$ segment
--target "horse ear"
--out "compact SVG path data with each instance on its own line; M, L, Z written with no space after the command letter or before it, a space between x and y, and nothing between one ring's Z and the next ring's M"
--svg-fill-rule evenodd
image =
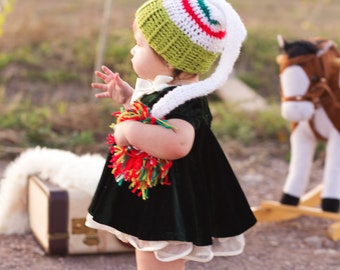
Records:
M282 35L278 35L277 37L278 45L279 43L279 48L283 50L285 49L286 42Z
M340 57L333 59L333 66L339 68L340 68Z

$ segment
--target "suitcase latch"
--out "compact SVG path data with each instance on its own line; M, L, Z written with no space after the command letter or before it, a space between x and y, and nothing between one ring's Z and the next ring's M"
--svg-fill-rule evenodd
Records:
M72 219L72 234L83 234L85 235L85 239L83 241L84 244L88 246L94 246L98 245L100 241L97 235L97 230L89 227L85 226L85 218L78 218L76 219Z

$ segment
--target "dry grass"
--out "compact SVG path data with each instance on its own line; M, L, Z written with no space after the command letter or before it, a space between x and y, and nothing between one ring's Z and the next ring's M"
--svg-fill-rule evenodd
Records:
M339 40L340 21L338 19L340 12L340 3L336 0L288 0L284 1L262 0L257 1L247 0L245 1L233 1L238 9L248 28L260 32L264 31L271 35L275 36L279 33L286 35L292 38L309 38L313 36L324 36L331 39Z
M0 48L7 48L19 46L28 42L38 42L43 40L70 39L99 32L101 25L102 10L105 1L91 0L75 0L71 1L63 0L56 1L52 0L41 1L37 0L17 0L14 7L5 24L4 35L0 40ZM325 36L337 40L340 24L338 17L340 13L340 5L337 0L290 0L284 1L262 0L255 1L251 0L230 1L240 14L248 28L253 31L266 32L274 37L279 32L288 36L297 38L315 36ZM130 27L135 9L145 1L139 0L113 0L111 24L110 30L113 30Z
M102 25L102 20L104 1L90 0L75 0L71 1L65 0L60 0L56 1L52 0L41 1L37 0L17 0L11 14L9 14L4 28L4 34L0 41L0 48L5 49L12 49L19 46L46 41L73 40L85 36L89 36L99 32ZM132 20L136 4L142 3L142 1L124 1L113 1L110 30L119 29L130 26Z

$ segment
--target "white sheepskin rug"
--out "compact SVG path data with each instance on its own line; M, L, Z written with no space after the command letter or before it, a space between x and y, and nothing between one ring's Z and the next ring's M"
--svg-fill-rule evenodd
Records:
M4 172L3 177L0 181L0 234L22 234L30 231L28 218L27 205L27 184L28 176L33 175L37 175L42 179L54 183L61 187L66 188L73 187L86 192L93 196L105 164L105 160L100 154L86 154L80 156L68 151L36 147L25 151L7 166Z

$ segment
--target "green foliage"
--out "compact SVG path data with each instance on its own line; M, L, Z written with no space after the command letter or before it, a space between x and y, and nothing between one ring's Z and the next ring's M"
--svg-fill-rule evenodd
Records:
M71 133L70 140L70 145L73 146L79 146L86 145L84 146L94 145L95 143L94 135L92 131L88 130L84 131L76 131Z
M245 144L249 144L258 141L274 141L287 142L289 135L289 128L286 120L281 117L278 107L274 105L263 111L253 112L242 111L232 107L222 102L211 102L211 109L213 114L214 120L212 124L212 128L216 135L220 138L228 137L239 141Z
M45 42L33 45L29 44L25 46L16 48L12 51L8 52L0 52L0 71L10 66L22 67L21 71L15 74L17 80L26 80L30 82L34 81L35 83L40 82L46 84L47 88L53 88L58 84L74 82L81 82L89 84L90 74L92 73L94 53L92 47L88 46L89 37L88 40L82 39L75 42L71 47L67 44L60 42L53 44ZM0 82L6 82L7 80L5 76L0 78Z
M75 81L79 78L78 74L74 72L63 69L59 69L61 70L53 70L42 72L38 70L29 70L27 73L27 77L34 80L40 80L45 82L52 86L55 86L56 84L60 84Z
M0 69L2 69L8 65L12 60L12 55L11 55L4 53L0 53Z
M99 151L96 149L106 149L105 144L105 140L107 133L111 132L109 125L114 119L111 112L118 110L118 106L113 106L111 102L107 101L99 102L95 104L83 103L57 102L42 106L35 106L32 102L26 101L15 102L11 104L6 104L2 97L3 90L0 89L0 134L12 134L9 139L11 142L15 142L15 146L24 148L33 147L37 145L55 148L60 148L70 150L77 152L88 151Z
M82 66L88 68L92 68L95 57L96 39L95 37L91 36L86 36L75 40L71 47L68 43L63 44L64 51L67 50L71 51L70 52L70 56L71 54L73 59L72 61L73 63L80 67Z
M31 103L27 102L17 106L12 106L1 113L2 117L0 119L0 129L13 129L22 132L23 130L25 134L24 139L21 140L21 146L26 146L29 144L44 144L48 139L51 135L51 128L50 124L48 120L51 116L51 112L48 107L34 108L34 110L31 109Z
M262 96L278 101L279 93L278 89L279 83L279 71L275 59L279 52L276 37L270 34L263 32L257 32L249 31L247 39L244 45L240 60L237 66L238 77Z
M123 78L131 84L133 84L136 78L134 71L132 70L131 59L131 52L130 54L131 49L134 45L133 34L132 36L131 30L127 29L128 30L121 30L118 32L113 32L108 39L107 49L105 55L105 64L111 67L114 72L119 72L122 78Z
M42 106L38 107L33 105L29 102L4 106L1 107L0 130L15 130L20 138L20 147L31 147L36 145L61 148L73 150L82 147L95 147L99 144L103 147L107 133L111 132L109 125L113 120L111 113L120 109L116 106L112 106L112 103L104 101L91 106L84 104L72 104L64 102L55 103L48 106ZM267 140L274 141L287 142L289 134L289 128L287 122L281 118L277 105L270 107L266 110L252 113L238 110L220 101L216 100L211 102L211 109L214 117L212 129L219 139L230 138L237 140L244 144L254 143ZM87 118L86 115L92 116Z

